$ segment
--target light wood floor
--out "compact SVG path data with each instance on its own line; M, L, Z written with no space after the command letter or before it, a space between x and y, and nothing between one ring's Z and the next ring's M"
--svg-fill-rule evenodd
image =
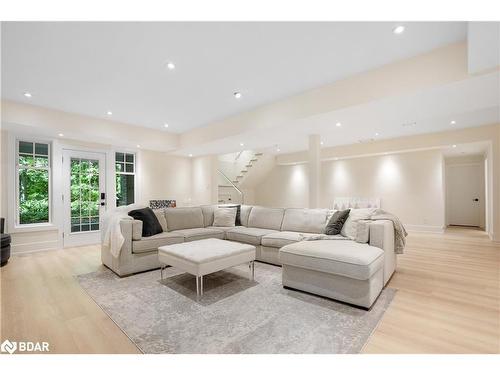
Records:
M388 285L399 290L385 315L364 349L364 353L500 353L500 247L489 240L483 231L454 228L444 234L409 234L406 254L399 256L397 271ZM50 341L51 352L66 353L138 353L137 349L126 336L85 293L74 279L74 275L91 272L102 268L98 245L12 257L8 265L0 269L1 291L1 339L40 341Z

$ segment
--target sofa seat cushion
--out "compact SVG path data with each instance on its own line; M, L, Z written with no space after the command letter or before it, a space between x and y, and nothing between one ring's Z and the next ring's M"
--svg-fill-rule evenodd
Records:
M184 242L184 237L180 235L169 232L164 232L148 237L143 237L139 240L132 240L132 253L138 254L139 253L145 253L158 250L158 247L168 245L180 243Z
M384 251L378 248L367 244L362 244L349 240L319 240L315 241L302 241L285 246L280 249L280 263L288 265L328 273L339 275L360 280L367 280L379 270L383 267L384 259Z
M261 244L262 237L271 233L279 233L278 231L269 229L241 227L236 227L226 232L226 239L239 242L250 244L257 246Z
M224 231L214 228L193 228L187 229L177 230L169 233L178 235L183 236L185 242L198 240L212 238L224 239Z
M304 233L288 231L282 232L277 232L265 235L262 239L262 244L263 246L279 248L297 242L302 241L304 237L315 236L317 234L308 233Z

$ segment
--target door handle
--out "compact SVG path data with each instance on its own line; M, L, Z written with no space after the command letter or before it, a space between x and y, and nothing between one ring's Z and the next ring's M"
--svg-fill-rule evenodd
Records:
M474 198L473 200L474 202L478 202L480 200L478 198Z
M105 193L102 192L100 195L100 204L101 206L105 206L106 202L106 197Z

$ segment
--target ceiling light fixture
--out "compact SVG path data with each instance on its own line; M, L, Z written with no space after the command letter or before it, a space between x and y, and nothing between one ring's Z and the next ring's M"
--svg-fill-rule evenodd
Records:
M324 142L322 141L320 141L320 145L324 145Z
M376 137L380 135L379 134L377 131L375 134Z
M190 154L187 156L192 157L193 157L193 154Z
M168 62L167 64L167 68L170 70L174 70L175 68L175 64L172 62Z
M111 111L107 111L106 115L107 114L109 116L111 116L113 113Z
M142 147L138 144L137 143L137 148L138 148Z
M275 151L280 152L281 151L280 148L276 148L278 149Z
M244 145L244 143L240 143L240 146L243 147Z
M456 148L458 146L455 144L451 146L454 148Z
M169 126L166 122L164 125L165 128L168 128Z
M236 99L240 99L242 96L243 95L239 92L234 92L234 94L233 94Z
M29 92L24 92L23 95L28 98L31 98L32 96L33 95Z
M343 125L339 122L337 122L336 125L337 127L341 127Z
M401 34L405 31L405 27L401 25L398 26L397 26L393 29L393 33L397 35L400 34Z
M58 135L59 137L63 137L65 135L63 133L59 133Z
M457 123L455 122L457 121L454 120L450 121L451 126L452 125L455 125Z

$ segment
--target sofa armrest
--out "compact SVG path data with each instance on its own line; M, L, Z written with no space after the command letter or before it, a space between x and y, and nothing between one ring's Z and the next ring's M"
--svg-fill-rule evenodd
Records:
M388 282L395 270L396 266L396 256L394 246L394 226L391 220L374 220L370 225L370 232L369 241L370 245L380 248L384 251L384 285Z
M124 264L128 263L132 257L132 245L134 229L139 230L142 235L142 221L125 219L120 221L120 228L122 235L124 238L124 242L121 248L119 257L114 257L111 253L109 248L105 247L101 247L101 257L102 263L119 275L121 276L123 274L121 270Z

